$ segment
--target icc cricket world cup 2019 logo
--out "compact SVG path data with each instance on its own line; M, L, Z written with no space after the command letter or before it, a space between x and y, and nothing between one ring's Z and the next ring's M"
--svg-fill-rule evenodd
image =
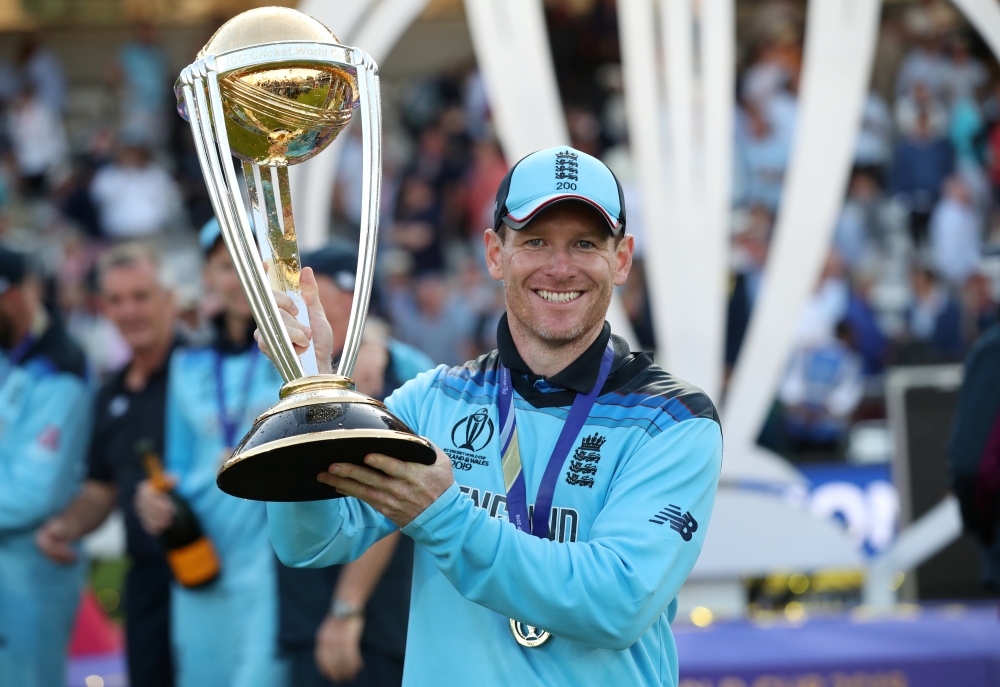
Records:
M494 424L488 416L488 412L485 407L475 413L459 421L453 428L451 437L453 443L458 449L473 452L480 450L491 441L494 431ZM464 436L460 429L464 426Z

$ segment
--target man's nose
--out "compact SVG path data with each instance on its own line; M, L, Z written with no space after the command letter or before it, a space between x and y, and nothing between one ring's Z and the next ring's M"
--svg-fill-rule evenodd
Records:
M576 270L572 257L568 248L556 248L549 263L547 271L550 275L558 277L567 277L575 274Z

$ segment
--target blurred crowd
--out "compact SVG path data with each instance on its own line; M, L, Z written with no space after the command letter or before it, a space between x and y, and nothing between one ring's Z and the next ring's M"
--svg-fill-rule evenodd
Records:
M856 420L883 417L882 380L887 365L960 361L971 342L997 318L1000 270L990 253L1000 216L1000 76L988 50L947 3L931 0L885 8L873 81L855 151L854 166L824 273L800 324L798 341L763 440L790 457L842 457L849 429ZM0 156L0 238L39 257L49 278L48 301L83 347L97 380L119 367L129 356L128 348L100 313L93 270L101 254L122 239L149 238L159 243L176 272L184 328L196 339L219 306L201 290L196 232L213 215L186 124L173 113L172 81L176 73L154 27L140 26L130 41L108 57L107 86L116 101L116 117L69 137L64 120L70 89L58 58L35 36L22 37L13 61L0 63ZM375 312L388 323L394 336L424 352L436 363L457 364L492 348L504 300L482 265L481 232L489 225L495 191L508 167L497 141L481 76L472 66L397 84L386 116L384 184ZM727 373L735 363L761 285L795 130L804 18L802 4L777 1L762 4L740 24L732 222L732 268L725 353ZM546 5L549 35L572 146L603 158L621 179L629 208L629 231L637 236L636 268L620 294L641 346L656 347L644 282L643 225L629 153L614 1L589 3L553 2ZM357 242L361 214L360 133L355 125L344 133L328 227L332 242Z
M851 424L860 419L884 418L884 373L887 366L959 362L982 332L997 321L1000 290L1000 263L997 259L1000 188L1000 85L995 60L950 4L929 0L905 5L884 12L871 88L864 104L861 128L855 145L853 168L824 271L799 324L796 347L761 441L795 460L823 460L844 457ZM726 355L727 368L735 364L761 281L795 131L797 90L802 58L802 15L791 4L766 4L748 28L739 78L733 228L733 288L729 304Z

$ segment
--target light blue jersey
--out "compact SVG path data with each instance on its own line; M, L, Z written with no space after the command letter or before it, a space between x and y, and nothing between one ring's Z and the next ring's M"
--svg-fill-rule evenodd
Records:
M169 375L165 443L166 470L178 478L178 492L186 498L221 558L220 579L202 588L186 589L175 584L172 596L172 631L179 687L272 687L284 684L284 667L277 655L277 564L267 538L264 504L227 495L216 487L216 473L229 455L220 414L215 368L220 355L228 415L236 418L235 441L240 441L258 415L277 402L281 379L271 363L254 347L241 351L220 352L221 343L211 347L178 349L173 354Z
M84 367L82 354L57 325L51 325L16 364L0 353L0 684L22 687L62 687L65 683L65 658L86 567L83 555L72 565L57 564L46 557L35 546L35 530L67 505L80 487L91 428L91 393L82 376Z
M624 340L613 338L615 353L611 374L561 471L550 516L550 541L517 530L507 521L504 482L500 461L496 384L499 358L512 370L521 460L529 504L533 499L575 394L592 388L610 332L608 326L592 347L564 371L546 382L528 375L502 320L498 338L501 350L458 368L439 367L404 385L386 401L389 408L419 434L425 436L451 456L456 483L402 531L417 543L404 678L406 687L441 685L677 685L677 655L670 627L676 608L676 595L699 555L711 513L722 459L722 434L714 408L705 395L654 366L648 356L631 354ZM271 540L280 558L290 566L317 567L356 559L372 544L397 528L387 518L354 498L320 502L267 504ZM509 618L547 630L554 638L537 648L521 647L511 636Z

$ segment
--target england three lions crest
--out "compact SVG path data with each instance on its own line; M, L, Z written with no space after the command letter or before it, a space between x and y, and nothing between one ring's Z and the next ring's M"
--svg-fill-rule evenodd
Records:
M600 451L607 439L595 432L593 435L584 437L572 456L565 480L567 484L588 488L592 488L594 484L599 462L601 458Z

